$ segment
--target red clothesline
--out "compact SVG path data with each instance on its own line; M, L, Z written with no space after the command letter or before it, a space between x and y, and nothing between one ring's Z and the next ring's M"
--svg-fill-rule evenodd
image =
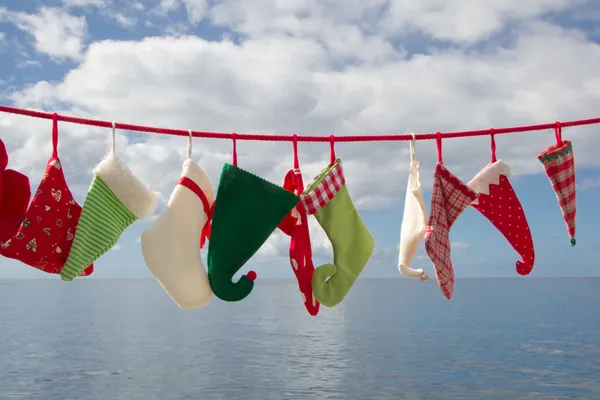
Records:
M194 137L227 139L269 141L292 141L296 140L300 142L329 142L332 140L338 142L398 141L409 140L413 138L412 134L338 136L334 135L327 136L288 135L266 134L247 134L197 131L191 131ZM580 126L600 123L600 118L578 120L523 126L452 132L441 132L441 139L450 138L480 136L495 134L502 134L535 131L564 127ZM181 136L189 136L189 131L185 130L154 127L121 123L115 123L115 129ZM106 128L113 128L113 122L60 115L56 115L59 121ZM0 105L0 112L22 115L45 119L54 119L54 113L44 112ZM426 134L415 134L416 140L423 140L436 139L440 136L436 133L428 133Z

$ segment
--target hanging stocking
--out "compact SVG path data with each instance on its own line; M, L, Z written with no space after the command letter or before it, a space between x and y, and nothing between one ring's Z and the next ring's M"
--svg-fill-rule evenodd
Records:
M425 237L425 230L427 223L427 215L426 206L419 179L419 162L415 160L414 155L415 140L414 135L410 145L411 164L407 186L401 230L399 252L398 269L403 276L413 279L420 279L427 282L428 277L423 269L411 269L410 266L420 242Z
M2 255L12 258L45 272L55 274L60 273L68 259L81 212L81 207L75 201L67 185L58 155L58 123L56 115L53 120L52 139L53 153L47 164L45 172L36 192L16 234L2 245ZM78 274L82 276L88 276L94 271L92 262L84 265Z
M441 139L438 133L437 143L438 147L438 163L435 170L430 214L425 237L425 248L434 266L438 284L444 296L448 299L452 297L454 286L454 272L451 257L451 248L449 236L452 225L473 200L477 199L477 194L469 188L460 180L446 169L442 162Z
M213 295L200 254L199 247L205 226L209 226L213 196L212 186L206 173L190 159L186 159L180 179L172 193L166 208L162 215L145 230L140 238L144 260L147 266L176 304L183 309L199 308L207 305Z
M312 260L312 253L308 223L308 215L301 201L295 207L279 226L282 231L291 237L289 251L290 263L297 279L299 288L305 307L310 315L317 316L319 309L319 303L314 295L312 282L314 271L314 266ZM304 188L301 171L296 168L289 171L285 178L283 188L299 196L304 190Z
M342 167L341 160L335 158L332 151L333 162L310 184L301 197L302 201L307 212L314 215L332 243L334 254L333 264L325 264L316 268L313 277L313 290L318 301L329 308L341 303L345 297L372 255L374 248L374 240L355 208L346 187Z
M492 162L476 175L467 185L478 194L478 198L473 201L471 205L485 216L505 237L514 249L520 254L522 261L517 261L516 270L521 275L527 275L532 271L535 258L534 244L527 220L520 202L509 181L510 167L501 160L496 160L494 135L491 134Z
M562 141L562 130L558 122L555 132L557 143L550 146L539 154L538 158L542 163L545 171L552 184L555 193L570 237L572 246L576 244L575 234L576 232L576 176L574 160L573 147L571 141L566 140Z
M29 178L21 173L11 169L6 169L8 164L8 156L4 142L0 138L0 254L5 246L6 241L16 234L26 213L31 196L31 191Z
M137 220L147 218L154 210L157 203L157 196L148 189L114 153L114 128L113 131L113 148L106 156L94 169L94 177L88 190L70 255L61 273L61 278L66 281L72 281L86 266L101 257L115 245L123 232Z
M208 276L211 288L215 296L225 301L233 302L242 300L249 295L252 290L256 276L255 271L250 271L236 282L232 281L233 277L241 268L260 248L284 218L298 203L299 197L280 187L234 165L226 163L223 167L214 205L213 219L209 241L207 262L208 266ZM237 157L234 143L234 164L237 164Z

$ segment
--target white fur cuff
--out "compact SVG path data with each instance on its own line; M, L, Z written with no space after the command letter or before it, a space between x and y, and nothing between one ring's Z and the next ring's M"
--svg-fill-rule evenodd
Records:
M511 174L511 168L501 160L496 160L498 161L489 164L474 177L467 185L471 189L477 193L489 195L489 187L491 184L498 185L501 174L509 178ZM471 204L479 204L479 199L476 198Z
M150 215L154 210L157 204L157 196L146 187L140 180L135 177L130 169L117 157L113 153L109 153L93 170L94 174L98 176L111 190L127 209L139 219L143 219Z

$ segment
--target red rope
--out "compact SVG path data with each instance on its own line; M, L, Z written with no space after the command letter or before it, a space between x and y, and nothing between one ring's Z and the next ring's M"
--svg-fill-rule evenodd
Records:
M334 142L360 142L383 141L401 141L414 139L412 134L391 134L387 135L367 135L345 136L334 136ZM181 136L189 136L189 130L183 130L145 126L122 123L117 123L115 127L122 130ZM494 128L494 135L552 129L557 128L557 122L543 124L500 128ZM236 134L235 139L240 140L279 141L294 141L294 135L260 134ZM0 112L2 112L52 120L55 114L51 113L18 108L9 106L0 105ZM113 128L112 122L61 115L57 115L57 120L61 121L85 125L108 128ZM462 137L485 136L492 132L488 129L440 133L442 139ZM233 139L233 133L214 132L192 131L192 135L196 137L226 139ZM578 120L559 122L561 128L567 127L600 124L600 117L591 119ZM331 142L330 136L297 136L295 140L305 142ZM436 133L416 134L415 140L428 140L439 138Z

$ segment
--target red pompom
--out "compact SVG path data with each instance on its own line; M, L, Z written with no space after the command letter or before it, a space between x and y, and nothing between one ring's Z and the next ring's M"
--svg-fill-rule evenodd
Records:
M250 270L247 274L247 278L251 281L252 281L256 280L257 276L256 272L252 270Z

